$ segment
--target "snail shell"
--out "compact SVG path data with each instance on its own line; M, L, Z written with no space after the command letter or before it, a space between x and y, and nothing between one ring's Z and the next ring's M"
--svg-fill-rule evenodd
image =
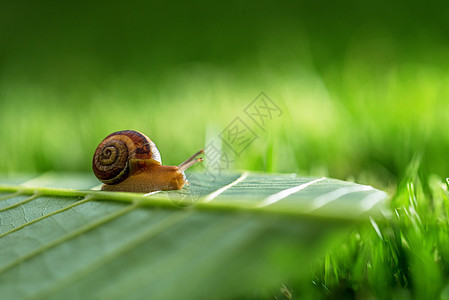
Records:
M110 185L120 183L128 177L130 168L129 163L130 159L143 159L141 160L151 159L160 164L162 163L160 154L155 144L145 135L139 132L130 130L125 130L112 133L104 139L96 149L93 159L93 171L96 177L102 182Z

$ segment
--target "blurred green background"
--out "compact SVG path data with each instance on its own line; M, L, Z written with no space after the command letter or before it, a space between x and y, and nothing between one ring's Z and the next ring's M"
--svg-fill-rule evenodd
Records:
M112 131L134 128L145 133L157 143L165 164L177 164L207 143L207 136L218 135L263 90L285 113L272 121L265 132L258 132L259 138L236 159L231 168L306 174L356 180L383 188L395 185L414 156L422 156L422 170L444 176L449 174L446 160L449 144L449 1L345 1L332 3L325 1L261 1L214 3L204 1L157 3L142 1L127 2L55 1L28 3L21 1L2 1L0 7L0 173L8 175L21 172L68 171L90 171L93 152L101 140Z
M449 195L442 179L448 177L449 130L449 1L289 1L283 0L212 3L204 1L156 3L145 2L41 1L37 3L0 0L0 176L14 176L18 173L65 172L91 172L91 159L98 144L105 136L117 130L130 129L142 131L155 141L166 164L178 164L219 134L237 117L245 118L244 110L261 92L265 92L283 111L282 116L273 119L263 131L248 123L259 136L240 156L234 156L230 168L275 172L295 172L302 175L325 176L366 183L390 192L394 221L355 230L338 248L331 250L317 263L309 281L290 286L306 295L357 298L449 298L449 249L447 242L449 227Z

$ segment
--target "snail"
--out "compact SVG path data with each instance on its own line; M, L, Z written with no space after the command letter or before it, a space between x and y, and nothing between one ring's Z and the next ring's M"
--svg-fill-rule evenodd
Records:
M94 174L100 181L104 183L101 190L108 191L118 191L147 193L160 190L177 190L183 188L187 182L184 171L196 163L202 161L202 158L195 158L204 152L204 150L200 150L178 166L174 166L162 165L160 154L154 142L145 135L139 132L131 130L125 130L112 133L101 142L94 153L92 166Z

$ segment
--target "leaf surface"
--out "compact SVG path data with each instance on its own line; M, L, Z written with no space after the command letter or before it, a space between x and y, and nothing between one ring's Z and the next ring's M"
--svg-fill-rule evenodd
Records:
M19 184L19 179L0 180L9 183L0 185L0 290L5 299L91 298L112 299L174 299L223 298L253 295L268 295L288 281L298 279L308 271L307 264L333 240L338 240L354 223L379 215L387 197L386 193L367 186L325 178L305 178L290 174L243 173L226 173L219 177L212 177L202 173L191 173L189 177L190 185L179 191L156 192L149 195L126 193L114 193L91 190L99 184L92 175L46 174Z

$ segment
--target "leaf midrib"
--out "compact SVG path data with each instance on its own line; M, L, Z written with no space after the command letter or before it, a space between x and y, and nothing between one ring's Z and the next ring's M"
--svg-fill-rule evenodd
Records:
M201 197L193 206L188 207L191 202L183 199L179 199L179 204L183 203L186 205L174 205L172 200L156 197L158 196L147 197L143 194L135 193L82 190L42 187L30 187L19 185L0 185L0 191L13 193L11 195L32 195L62 197L80 197L82 198L89 197L91 201L95 200L104 201L102 200L124 202L128 203L137 202L140 206L159 207L176 210L182 210L215 211L227 212L234 211L264 214L270 214L311 219L320 219L327 222L344 222L365 221L367 217L363 214L355 216L321 214L313 212L304 212L283 207L273 206L260 206L258 202L254 205L244 204L232 201L226 201L226 197L220 198L220 201L204 201L208 195Z

